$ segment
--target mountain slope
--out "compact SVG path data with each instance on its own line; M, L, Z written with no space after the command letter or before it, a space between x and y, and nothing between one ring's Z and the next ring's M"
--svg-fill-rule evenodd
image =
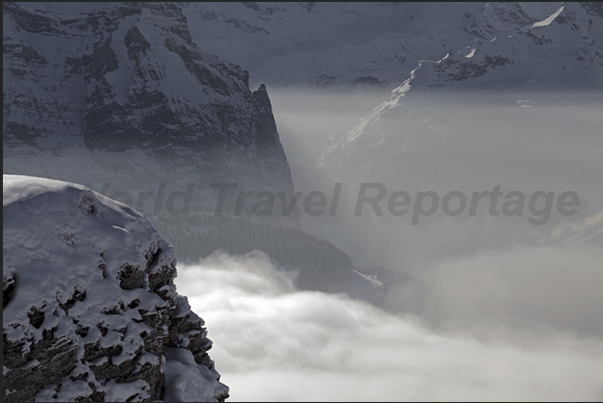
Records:
M219 382L220 377L207 353L211 346L203 320L191 311L187 299L177 294L174 280L176 269L172 250L146 218L128 207L78 185L52 180L23 176L3 175L3 279L4 401L71 401L82 400L137 401L150 400L211 401L224 400L228 395L228 388Z
M193 40L203 50L240 65L251 72L252 79L276 85L294 86L334 86L349 87L378 85L388 87L395 83L422 58L435 57L449 48L459 47L472 36L462 30L480 10L482 4L464 3L449 4L401 3L260 3L246 2L242 3L190 3L187 16ZM452 30L456 35L441 35Z
M505 38L526 34L530 41L545 45L558 38L548 36L548 27L567 22L572 31L559 36L579 47L579 51L560 55L549 52L550 61L562 55L569 64L565 68L572 70L571 59L577 56L586 59L594 57L600 65L600 50L591 50L600 35L588 25L597 23L601 8L595 3L578 4L555 2L523 3L315 3L192 3L185 7L192 40L203 50L240 65L252 72L252 78L272 85L333 87L382 86L386 88L398 85L420 60L439 60L449 51L460 51L462 57L469 56L474 49L494 43L503 47ZM585 73L579 67L578 74Z
M515 182L521 182L526 172L533 172L536 164L544 172L548 170L551 181L582 184L597 178L597 161L601 151L601 137L597 135L600 119L588 111L601 104L598 95L603 87L603 67L602 58L603 19L596 5L574 3L559 7L546 18L538 21L517 5L493 3L483 9L471 30L477 37L461 49L444 52L439 59L420 61L401 85L393 90L389 98L366 115L354 129L344 134L333 134L318 161L318 167L336 179L354 182L382 181L406 186L430 186L445 190L468 185L496 185L504 178L514 177Z
M356 266L351 258L334 245L323 239L312 236L294 227L236 217L196 214L183 218L175 216L166 216L156 217L157 225L162 228L162 234L174 245L174 249L180 261L186 264L194 264L220 250L233 255L242 255L259 250L267 254L279 269L294 275L294 286L300 290L309 290L333 293L345 293L353 298L363 300L379 306L383 305L385 285L372 274L366 275L367 270Z
M442 87L460 89L494 89L507 90L519 88L523 91L532 90L586 89L603 88L603 20L600 7L597 3L564 3L542 20L536 21L523 9L524 5L516 3L496 3L484 8L481 14L483 18L469 29L477 37L464 48L450 54L448 58L437 64L427 64L418 70L412 87Z
M111 182L113 191L156 191L159 183L169 183L168 191L185 190L190 183L195 184L195 209L214 209L214 192L209 186L215 182L237 182L242 188L293 191L290 169L279 139L265 86L252 93L248 86L248 74L238 67L201 52L192 41L181 3L79 3L72 5L37 3L4 3L3 28L3 104L4 172L38 175L98 185Z

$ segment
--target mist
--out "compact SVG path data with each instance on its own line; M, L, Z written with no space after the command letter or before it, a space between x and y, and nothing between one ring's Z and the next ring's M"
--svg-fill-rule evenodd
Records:
M389 95L383 90L329 92L271 88L275 116L297 191L321 190L330 196L334 183L343 183L343 193L336 215L314 217L302 214L302 229L335 244L362 266L380 266L409 276L388 288L383 310L339 295L295 291L290 271L286 276L262 254L234 257L221 254L181 270L180 286L195 309L205 313L225 382L233 384L233 400L602 400L603 382L600 376L603 349L603 250L599 237L580 237L584 221L603 211L603 145L600 101L589 92L519 94L469 93L411 96L362 134L356 149L345 144L346 136ZM360 183L383 183L389 193L401 191L463 192L468 195L501 186L505 192L576 192L581 199L578 213L568 217L553 211L542 224L534 225L527 210L521 214L492 216L485 207L474 216L450 216L439 211L412 226L411 217L377 216L371 208L354 215ZM321 153L333 146L341 150L320 167ZM236 331L238 322L244 325L244 343ZM389 153L404 143L406 152Z
M415 312L436 328L491 337L507 337L514 331L520 332L527 329L548 332L563 332L582 337L603 338L603 271L600 266L603 259L603 249L592 246L547 246L533 247L518 246L514 247L494 249L459 258L443 259L416 275L422 288L410 282L389 293L389 306L402 307Z
M360 264L370 266L382 265L390 269L418 274L442 258L475 254L480 251L515 245L533 245L556 228L603 212L603 148L601 102L594 92L465 92L411 93L380 117L361 124L371 111L389 97L385 90L351 90L323 94L301 88L294 89L270 88L275 116L282 142L291 165L296 190L307 191L318 189L330 195L336 182L343 183L343 193L337 215L332 217L302 216L302 226L305 231L328 240L341 248ZM527 223L528 209L515 216L490 216L485 206L474 218L463 215L452 217L437 213L420 221L418 225L411 225L411 213L404 217L376 216L369 207L356 217L354 213L360 183L379 183L385 186L389 195L396 191L418 192L435 191L442 197L447 192L460 191L470 196L475 192L490 191L499 184L504 192L520 191L529 196L538 191L561 193L574 190L581 198L577 215L563 216L555 212L540 226ZM353 129L363 127L363 132L350 143L347 139ZM322 153L329 149L330 153L320 165Z
M342 295L296 291L293 285L294 273L280 271L263 252L257 251L240 257L217 253L195 265L180 267L176 282L179 293L187 295L193 310L202 315L214 344L211 353L224 382L231 387L231 401L317 401L484 400L582 400L595 401L603 399L603 342L600 337L591 337L567 329L564 319L579 311L592 315L593 323L602 317L591 306L600 305L601 281L593 259L601 258L599 251L564 251L574 264L563 274L552 276L542 284L544 292L512 303L544 321L523 326L514 326L510 317L519 311L499 309L502 295L509 290L510 281L502 278L506 269L512 272L507 277L521 277L518 273L525 269L526 288L546 270L556 256L537 250L514 251L511 257L495 253L463 261L442 262L434 271L434 285L441 286L456 273L467 272L447 287L437 288L448 292L432 296L428 311L440 321L459 326L434 327L430 321L417 315L395 315ZM472 288L465 276L479 274L488 279L485 290L464 294ZM576 265L584 267L573 286L562 286ZM584 285L588 279L593 282L585 287L587 298L580 302L576 284ZM569 293L562 301L554 298L561 287ZM522 267L513 268L514 264L527 257L532 258ZM559 303L566 305L567 312L557 312ZM487 318L482 325L473 318ZM489 304L484 304L487 295L493 296ZM561 263L552 271L561 272Z

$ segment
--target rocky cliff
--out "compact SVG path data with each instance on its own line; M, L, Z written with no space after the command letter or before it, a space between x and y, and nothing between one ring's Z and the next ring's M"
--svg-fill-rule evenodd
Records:
M22 176L3 175L3 313L4 401L222 401L228 397L228 387L222 384L207 351L212 347L203 320L191 311L186 297L178 295L173 281L176 275L176 264L171 247L162 239L149 220L130 208L81 186L58 181Z
M191 38L182 3L78 3L69 5L58 3L3 3L3 104L4 172L43 176L93 185L96 190L149 212L165 209L165 203L156 209L158 199L149 198L137 204L141 192L158 192L159 184L167 184L166 196L193 186L192 209L214 211L216 198L210 183L237 182L242 190L272 190L293 193L293 185L289 166L280 142L266 88L262 86L256 91L249 90L249 74L237 66L201 52ZM289 222L296 223L296 215Z

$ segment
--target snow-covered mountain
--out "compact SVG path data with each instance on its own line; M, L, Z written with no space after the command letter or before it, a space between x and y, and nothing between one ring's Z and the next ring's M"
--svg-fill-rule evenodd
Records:
M600 156L603 149L600 114L592 113L599 107L603 88L603 15L600 5L592 3L573 3L542 6L513 3L490 3L485 5L467 30L474 38L462 47L442 52L439 58L422 60L409 72L405 81L391 92L390 97L371 111L349 132L332 134L317 165L336 180L355 182L381 181L413 188L427 186L437 189L451 189L469 185L495 185L512 177L516 185L535 187L526 176L547 174L538 186L561 186L568 183L585 186L600 178ZM542 11L547 8L551 14L543 16Z
M178 295L174 283L176 268L171 246L164 241L147 218L125 205L105 197L82 186L58 181L25 176L3 175L3 324L4 356L3 366L4 401L86 401L222 401L228 396L228 387L219 382L220 377L207 353L211 346L203 320L191 311L186 297Z
M516 65L522 69L551 69L549 61L562 57L563 63L554 64L568 74L577 74L577 79L582 80L585 73L583 67L592 64L601 67L600 34L597 26L601 11L597 3L574 4L557 2L538 3L310 3L193 3L187 6L187 19L193 41L203 50L239 64L250 71L253 80L277 85L296 86L336 86L381 85L386 87L399 85L420 60L439 60L451 51L458 57L449 59L450 70L440 72L443 78L477 75L494 67L513 63L515 53L528 49L520 43L525 40L543 46L561 39L566 46L544 46L542 52L547 58L526 64L520 59ZM552 33L556 24L566 24L570 32ZM587 72L594 77L599 70L592 71L589 66ZM575 58L585 63L573 64ZM493 54L490 48L498 48ZM488 53L491 59L483 58Z
M599 3L569 3L557 4L555 10L539 21L532 12L532 6L520 3L492 3L484 7L477 20L468 30L477 37L463 48L450 52L446 58L437 63L424 63L415 73L410 85L414 87L443 87L459 89L487 89L558 90L603 88L603 10Z
M339 86L346 87L382 85L387 87L393 85L423 57L435 58L448 49L460 47L473 37L462 29L469 26L483 5L470 3L442 4L412 3L287 3L269 2L215 3L192 3L187 15L193 41L203 50L239 64L250 71L253 80L277 85L294 86ZM442 34L453 31L454 35Z
M266 89L263 85L255 91L249 90L249 74L241 68L200 51L192 40L182 3L3 3L3 172L43 176L95 185L95 190L101 191L104 183L110 183L109 196L124 190L135 199L128 204L135 205L138 192L158 192L159 183L169 184L164 192L185 191L194 183L194 208L214 211L216 191L210 188L211 183L234 182L239 184L239 189L293 191L290 169L279 138ZM149 211L155 210L152 198L141 207Z

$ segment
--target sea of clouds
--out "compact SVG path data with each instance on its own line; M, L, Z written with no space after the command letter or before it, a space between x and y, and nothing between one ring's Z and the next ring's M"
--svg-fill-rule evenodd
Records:
M418 296L405 297L404 293L421 293L422 307L415 315L396 315L341 295L295 290L293 273L279 270L265 253L257 251L241 257L217 253L195 265L180 266L177 282L179 293L187 295L194 310L204 318L214 345L211 354L224 382L231 387L231 401L352 401L375 400L388 401L413 400L603 400L603 357L602 306L603 284L600 264L602 253L599 248L531 249L522 248L479 254L475 256L441 262L430 269L422 279L422 291L399 288L390 295L390 304L407 303Z

